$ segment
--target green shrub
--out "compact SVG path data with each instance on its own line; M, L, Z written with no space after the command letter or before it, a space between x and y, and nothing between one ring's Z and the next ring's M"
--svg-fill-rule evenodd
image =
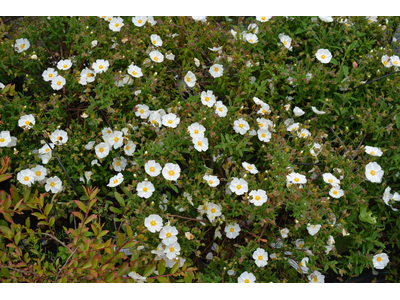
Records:
M0 93L1 135L0 155L10 157L2 171L12 174L11 187L1 191L0 249L2 280L36 282L129 282L138 281L183 282L241 282L246 280L260 282L308 282L344 280L361 275L362 270L386 266L386 280L398 281L396 250L400 247L398 214L400 162L399 143L400 111L398 74L399 57L392 52L393 32L399 25L400 17L334 17L332 21L323 17L256 17L210 17L200 20L190 17L109 17L51 17L32 25L21 23L22 30L6 38L7 28L3 22L0 28L0 82L5 85ZM53 250L44 247L50 242L57 246ZM379 252L388 254L390 264Z

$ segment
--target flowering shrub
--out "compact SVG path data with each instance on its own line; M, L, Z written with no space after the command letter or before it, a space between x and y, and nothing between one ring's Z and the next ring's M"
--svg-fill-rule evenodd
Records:
M0 112L1 116L0 153L3 159L0 180L12 184L0 190L0 249L2 281L67 282L308 282L341 281L360 275L366 269L385 269L386 281L398 280L396 252L400 246L397 229L399 225L400 125L399 82L398 75L399 57L392 52L393 30L400 24L398 17L172 17L104 17L49 17L6 38L7 27L2 22L0 28Z

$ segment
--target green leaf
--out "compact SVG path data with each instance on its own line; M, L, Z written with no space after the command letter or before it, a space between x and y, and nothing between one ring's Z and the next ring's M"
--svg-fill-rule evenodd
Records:
M338 65L338 63L336 59L333 58L332 57L330 62L336 65Z
M163 275L165 271L166 267L165 269L165 261L162 259L161 259L158 265L158 271L159 275Z
M347 77L349 73L348 67L344 65L342 68L343 70L344 76Z
M129 238L129 239L133 239L133 232L131 227L127 224L126 227L126 231Z
M396 125L399 130L400 128L400 115L399 113L396 117Z
M92 221L93 220L97 218L97 215L96 214L92 214L92 215L88 217L84 223L85 225Z
M45 215L48 216L53 206L53 204L47 204L44 210Z
M111 209L109 210L117 214L122 214L122 211L114 207L110 207L109 209Z
M74 200L75 202L82 211L86 214L87 213L87 209L85 205L86 204L82 204L84 203L78 200Z
M157 280L161 283L168 283L169 282L168 277L158 277Z
M108 283L113 281L117 274L117 272L113 272L109 274L106 279L106 283L107 281Z
M10 276L9 270L7 268L3 267L1 267L1 271L2 275L6 278L9 278Z
M366 222L372 224L376 224L376 217L374 217L372 216L372 212L367 212L367 207L364 203L364 205L360 206L360 213L359 217L360 221Z
M157 266L156 265L156 264L152 265L148 265L145 270L143 274L144 277L148 277L152 274L153 274Z
M0 182L4 181L10 178L12 178L12 175L10 174L1 174L0 177Z
M178 260L174 265L171 270L171 273L174 274L176 273L180 266L180 259L178 259Z
M125 203L123 197L117 192L114 193L115 197L119 203L122 207L125 207Z
M185 284L186 283L192 283L192 279L190 275L186 274L184 277Z
M11 229L5 226L0 226L0 233L1 231L4 235L5 234L6 237L11 240L13 236L13 234L11 230L9 230Z

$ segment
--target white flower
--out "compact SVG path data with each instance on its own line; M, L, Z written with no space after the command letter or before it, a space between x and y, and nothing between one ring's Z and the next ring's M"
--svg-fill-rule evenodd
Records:
M207 151L209 146L208 141L209 140L205 137L194 137L192 141L194 145L194 147L197 151L201 152L202 151Z
M62 191L62 183L60 179L56 176L52 177L51 177L46 180L45 190L48 192L50 189L51 191L51 192L55 194Z
M30 47L30 42L25 38L20 38L22 39L17 39L14 46L15 50L19 53L20 53L26 50Z
M106 185L109 187L113 187L117 186L122 183L122 182L124 179L123 175L120 173L117 174L117 175L110 178L109 182L110 183Z
M324 173L323 176L323 180L327 183L331 184L333 186L338 186L340 184L340 180L336 178L333 174L329 173Z
M175 226L166 225L161 231L159 235L159 238L161 238L164 245L167 245L172 244L177 242L177 237L175 236L179 233Z
M110 147L112 147L115 149L122 147L123 143L123 139L124 139L122 131L114 131L114 132L108 135L107 134L106 141Z
M223 74L223 66L219 64L215 64L211 66L209 70L210 74L215 78L221 77Z
M133 271L129 273L128 272L128 276L135 280L135 282L140 283L144 283L142 282L146 281L146 277L144 277ZM124 250L123 248L122 250Z
M234 38L236 38L237 32L232 29L230 31Z
M273 16L256 16L256 20L261 22L265 22L269 21L272 17Z
M316 143L315 142L310 150L310 154L315 157L319 155L318 154L319 154L322 147L320 144ZM314 150L314 149L317 150L317 153Z
M65 78L59 75L57 75L57 76L53 78L51 82L51 86L54 90L58 90L62 89L66 82Z
M206 259L208 260L212 260L213 259L213 255L212 252L210 252L206 255Z
M113 160L113 165L112 163L113 169L117 172L124 171L126 167L127 163L127 160L123 157L115 157Z
M148 230L153 233L158 232L162 229L163 225L163 223L162 219L159 215L153 214L152 214L145 218L144 223Z
M150 37L151 42L154 46L158 47L162 46L163 43L159 35L155 34L152 34Z
M243 135L250 129L250 127L247 121L246 121L241 118L235 121L234 120L234 125L233 127L234 131Z
M199 21L205 22L207 21L207 17L205 16L192 16L192 17L196 22Z
M387 254L385 253L382 253L374 255L373 260L372 258L373 265L375 269L384 269L387 265L389 263L389 259Z
M133 154L136 148L136 145L131 141L129 141L127 145L124 146L124 150L125 154L129 156L133 156Z
M324 63L329 63L331 60L332 56L329 50L325 49L319 49L316 54L317 59L321 62Z
M29 187L34 183L35 178L35 174L32 170L28 169L25 169L18 172L17 177L17 179L21 184L26 185Z
M176 128L178 125L180 121L180 118L175 115L176 114L171 113L164 115L162 118L162 124L167 127Z
M383 55L381 59L382 62L385 67L390 68L392 66L392 62L390 61L390 57L387 55Z
M101 166L98 162L98 161L99 160L95 159L91 161L91 166L95 165L100 166Z
M250 23L252 24L249 24L248 29L248 31L253 32L251 33L257 34L259 30L258 25L254 23Z
M161 165L154 160L151 160L147 162L144 167L147 174L153 177L154 177L158 176L161 172L162 168Z
M97 59L92 65L92 69L97 73L101 73L106 72L109 66L109 62L106 60Z
M164 57L162 53L156 50L151 52L150 51L149 55L152 61L153 60L154 62L161 63L164 59Z
M57 75L58 77L58 72L56 71L52 68L48 68L47 70L43 71L42 76L45 81L52 81Z
M281 35L280 33L279 38L282 43L287 49L291 51L293 47L291 46L292 40L289 36L282 34Z
M41 181L46 177L47 173L47 169L40 165L35 166L37 167L31 169L31 170L34 174L34 179L39 182L40 181Z
M309 259L308 257L304 257L299 264L298 264L300 268L303 273L303 274L307 274L309 269L308 268L306 265L308 263Z
M365 166L365 173L367 180L368 180L375 183L381 183L384 172L380 166L380 165L375 162L371 162Z
M189 133L193 140L195 138L199 138L199 139L204 137L205 127L197 122L192 124L188 127L188 129Z
M82 85L85 85L88 81L89 83L94 82L96 74L95 72L87 68L86 68L82 70L80 74L80 83L86 83Z
M286 176L287 180L292 183L295 184L303 184L307 182L306 176L303 175L295 172L292 172L292 173Z
M139 183L138 184L136 188L139 197L147 199L152 196L152 195L155 190L154 186L151 182L147 181L144 181Z
M93 40L91 43L92 48L96 46L97 46L98 42L97 40Z
M393 66L398 67L400 66L400 60L399 56L395 55L393 56L391 56L390 59Z
M344 195L344 191L338 186L334 186L330 189L329 194L330 196L337 199L338 198L342 197Z
M115 32L120 32L121 28L124 26L123 19L119 17L113 17L110 22L109 25L109 29L110 29Z
M108 143L102 142L95 147L95 151L98 158L105 158L109 153L110 147Z
M238 224L236 223L232 224L231 222L230 224L226 226L224 230L226 234L226 235L229 239L233 239L236 238L241 230Z
M216 101L214 94L213 96L213 91L209 90L206 91L208 92L204 91L201 94L201 100L202 104L203 104L211 108L215 103Z
M179 178L181 169L180 168L179 164L167 163L164 167L162 171L162 173L165 179L168 180L175 181Z
M258 190L254 190L249 193L249 198L252 197L251 200L248 201L256 206L261 206L262 204L267 202L268 198L266 192L266 191L259 189Z
M326 112L325 111L321 111L317 110L315 106L313 106L311 107L314 113L319 114L325 114Z
M63 130L59 130L57 129L52 133L50 137L51 141L55 144L61 145L66 143L68 140L67 132Z
M4 84L0 82L0 89L4 89L5 87L5 85Z
M308 248L304 248L304 244L304 241L300 239L297 239L295 242L296 248L300 250L303 249L303 248L306 249Z
M377 156L381 157L383 153L380 149L376 147L366 146L365 149L365 153L367 153L373 156Z
M318 271L315 271L311 273L312 274L308 276L308 278L311 284L312 283L324 283L324 280L325 276L323 275Z
M321 226L322 225L316 224L318 225L311 225L307 227L307 229L310 235L313 236L320 230Z
M203 178L203 180L206 180L207 184L211 187L215 187L219 185L220 183L220 181L217 176L209 175L204 175Z
M246 162L242 162L242 166L248 171L252 174L257 174L258 172L258 171L255 165L254 164L250 164Z
M60 70L67 70L71 68L72 64L71 60L67 59L68 60L60 60L57 64L57 68Z
M293 113L297 116L301 116L305 114L305 112L303 110L296 106L293 110Z
M320 19L325 22L333 22L333 18L330 16L319 16Z
M269 142L272 136L270 131L266 129L258 129L257 131L257 135L260 141L267 142Z
M253 252L253 259L255 260L255 264L259 267L263 267L267 265L268 263L268 254L265 250L261 248L257 248L257 250Z
M248 32L245 36L246 41L252 44L254 44L258 42L258 38L255 34L249 33Z
M218 114L219 117L225 117L227 114L228 110L226 106L221 102L223 101L217 101L214 106L214 107L216 114Z
M143 74L141 68L133 64L131 64L128 68L127 73L128 71L128 74L136 78L139 78L143 76Z
M138 118L140 116L141 119L145 119L150 115L150 111L148 106L144 104L139 104L135 106L135 109L137 109L135 113L135 114Z
M25 115L21 116L18 122L18 126L22 128L31 129L35 123L35 119L33 115L31 114L27 115Z
M311 136L311 134L308 130L303 128L298 134L298 137L303 138L305 138Z
M285 228L284 228L280 230L280 235L281 233L282 238L286 238L288 237L289 229Z
M221 46L219 47L207 48L210 50L214 52L220 52L221 51L223 47Z
M207 215L208 219L212 222L215 218L216 217L221 216L221 207L218 205L213 203L209 203L207 206Z
M175 56L175 55L169 52L167 52L165 56L166 58L166 59L170 60L174 60Z
M243 195L243 194L248 192L248 185L246 181L244 179L240 178L240 179L233 177L233 179L230 184L229 187L231 191L232 192L233 192L237 195Z
M187 71L189 72L185 75L184 80L184 81L188 86L189 87L194 87L194 86L196 82L196 78L194 74L190 71Z
M238 283L254 283L256 279L256 278L252 273L248 273L247 271L245 272L243 272L240 276L239 278L238 276Z
M194 58L195 65L198 67L200 66L200 61L196 58Z
M180 253L181 248L179 244L177 242L173 244L169 244L164 251L165 254L168 259L173 259L177 257Z
M368 20L368 23L372 23L377 21L377 16L368 16L364 17Z
M260 105L262 106L261 107L260 110L256 113L259 114L263 114L261 115L268 114L272 111L270 111L270 106L268 104L264 103Z
M134 25L138 27L142 27L147 21L148 17L146 16L134 16L136 17L132 17L132 21Z

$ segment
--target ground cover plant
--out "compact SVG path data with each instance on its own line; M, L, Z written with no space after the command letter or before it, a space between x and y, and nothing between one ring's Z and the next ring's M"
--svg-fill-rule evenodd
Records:
M33 25L20 18L20 29L11 33L4 22L0 21L0 182L0 279L4 282L344 282L373 272L370 280L397 282L399 262L400 141L399 56L391 50L399 43L393 35L400 22L400 17L147 17L102 17L46 17Z

